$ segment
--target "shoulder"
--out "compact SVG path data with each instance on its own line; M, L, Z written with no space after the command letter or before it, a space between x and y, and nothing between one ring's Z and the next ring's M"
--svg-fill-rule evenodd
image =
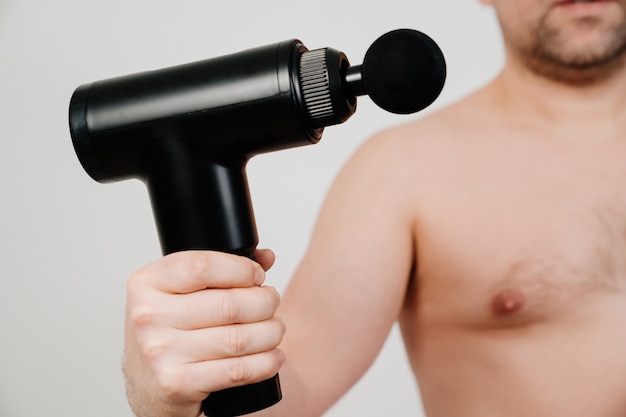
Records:
M436 206L449 199L449 194L459 192L457 185L467 181L482 165L489 163L490 151L494 138L491 126L496 118L493 107L480 89L478 92L439 110L409 122L376 133L362 144L344 166L335 180L328 195L327 206L333 212L346 212L353 217L355 212L360 212L367 222L382 222L381 218L394 219L403 224L415 224Z
M419 173L426 174L454 161L464 156L472 146L482 147L484 141L489 135L489 128L492 124L493 106L488 97L488 93L483 89L465 98L423 117L378 132L364 142L346 165L347 170L368 171L374 169L380 175L401 177L405 175L414 176Z

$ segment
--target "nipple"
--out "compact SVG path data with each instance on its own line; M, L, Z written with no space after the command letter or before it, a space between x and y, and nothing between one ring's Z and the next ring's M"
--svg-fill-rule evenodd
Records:
M525 297L522 291L510 288L500 291L494 298L492 302L492 308L493 312L499 315L508 315L514 313L522 308L525 302Z

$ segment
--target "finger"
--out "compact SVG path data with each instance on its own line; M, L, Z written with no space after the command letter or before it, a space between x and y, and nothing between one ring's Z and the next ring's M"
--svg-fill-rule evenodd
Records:
M177 333L176 340L180 362L186 363L203 362L209 360L217 360L254 354L265 352L277 348L281 342L285 333L285 326L279 318L272 319L260 322L245 324L239 324Z
M184 294L208 288L224 288L247 287L261 284L265 277L265 272L259 264L245 257L214 251L184 251L168 255L146 266L133 274L129 280L129 288L136 284L148 286L164 292L171 293Z
M255 253L255 259L262 267L267 272L273 265L275 261L275 256L274 252L269 249L258 249Z
M172 327L183 330L191 330L240 323L251 323L266 320L274 316L280 304L280 296L274 287L259 287L224 289L210 289L189 294L179 295L162 300L160 311L164 312L162 317L154 320L162 320ZM165 302L170 304L165 306Z
M180 368L180 375L173 376L181 378L176 382L185 386L193 385L196 389L198 394L197 401L202 401L210 393L237 386L247 385L269 379L277 373L285 361L285 354L276 348L270 351L249 355L218 360L188 364Z

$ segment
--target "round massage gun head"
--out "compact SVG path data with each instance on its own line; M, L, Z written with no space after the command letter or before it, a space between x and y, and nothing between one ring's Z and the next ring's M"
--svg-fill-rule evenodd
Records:
M400 114L410 114L426 108L438 97L444 86L446 75L446 64L443 54L438 46L430 37L419 31L407 29L399 29L387 33L378 38L368 49L362 65L350 66L344 54L329 48L306 51L301 54L299 69L301 95L310 119L315 127L323 127L343 122L353 114L356 108L356 96L367 95L380 107L390 112Z

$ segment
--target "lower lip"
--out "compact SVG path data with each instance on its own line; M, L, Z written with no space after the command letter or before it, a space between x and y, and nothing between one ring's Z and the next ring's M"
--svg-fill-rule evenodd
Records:
M586 2L578 2L570 0L564 0L566 1L561 1L556 4L556 6L561 7L577 8L588 9L598 7L604 7L608 4L614 2L614 0L598 0Z
M588 2L578 2L566 0L556 3L556 7L562 10L566 10L572 13L584 15L588 15L591 13L596 13L603 12L606 8L611 6L615 6L615 0L600 0Z

